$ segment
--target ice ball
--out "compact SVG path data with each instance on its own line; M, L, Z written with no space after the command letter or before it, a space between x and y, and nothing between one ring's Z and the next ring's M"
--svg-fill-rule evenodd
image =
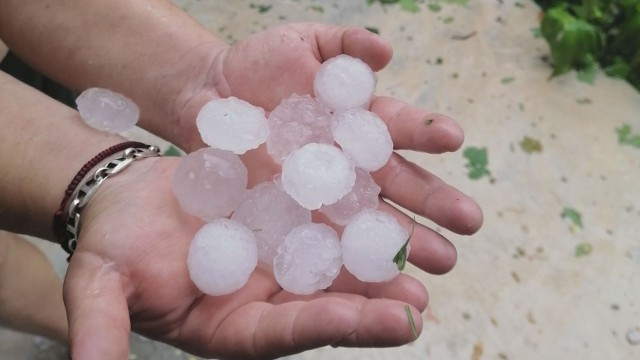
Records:
M243 154L250 149L254 149L266 141L269 130L264 110L235 97L211 100L201 109L196 119L197 127L205 144L218 149L231 151L237 154Z
M331 129L331 115L329 109L308 95L300 96L295 94L284 100L271 112L268 118L269 130L269 135L266 142L268 152L277 163L281 164L290 152L299 148L308 143L320 143L333 144L333 135Z
M319 101L333 110L337 111L357 108L368 107L373 95L377 81L376 75L369 66L359 59L346 55L339 55L324 62L319 69L314 80L314 92Z
M386 125L375 113L362 109L355 109L342 112L338 112L334 114L333 119L332 129L335 141L339 144L346 156L353 160L357 166L368 171L374 171L379 169L387 163L393 151L393 143L390 134Z
M310 143L291 153L283 163L281 180L285 191L302 206L310 210L316 210L324 204L333 204L349 192L355 182L355 170L354 166L339 149L331 145L324 144Z
M194 283L203 293L214 296L226 295L235 292L246 284L257 263L257 253L256 240L252 231L245 226L233 220L222 218L204 225L196 234L190 246L187 261L188 268L191 279Z
M181 206L185 211L206 221L211 221L221 217L226 217L239 205L246 191L248 180L248 175L246 167L237 155L231 152L212 148L202 148L181 159L175 171L172 185L174 194Z
M379 204L379 196L381 189L375 182L369 173L357 167L355 184L350 192L335 203L330 205L324 205L318 210L329 218L335 224L343 226L347 224L352 217L361 212L367 210L376 210Z
M347 270L360 280L366 282L381 282L391 280L401 272L393 260L408 239L409 233L398 222L393 216L385 212L376 210L367 210L357 215L346 225L341 238L344 264Z
M276 280L283 289L292 293L304 295L329 287L333 281L338 275L342 264L340 243L335 230L325 224L310 223L296 227L288 234L283 243L278 249L278 253L274 260L273 268Z
M254 233L257 239L259 259L260 262L271 267L278 248L292 229L300 225L311 222L311 212L301 206L287 194L284 191L279 183L274 181L268 181L257 185L248 192L242 202L233 214L231 218L249 227Z
M93 87L87 89L80 94L76 100L77 107L81 117L89 126L99 130L111 133L119 133L129 129L135 126L139 119L140 111L137 105L130 99L123 95L107 89Z

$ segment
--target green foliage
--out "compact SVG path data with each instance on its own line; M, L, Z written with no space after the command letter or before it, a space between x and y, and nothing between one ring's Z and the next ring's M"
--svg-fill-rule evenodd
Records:
M577 257L581 257L589 255L592 252L593 248L591 244L587 243L581 243L576 246L575 251L575 256Z
M467 147L463 152L463 156L466 158L468 162L465 166L469 169L468 176L469 178L475 180L483 177L484 176L490 176L491 174L487 168L488 164L488 158L487 149L485 148Z
M631 125L625 124L615 130L618 136L618 140L620 144L640 148L640 134L632 134Z
M569 207L565 207L561 215L562 218L566 218L570 220L573 224L574 225L580 228L584 227L583 226L582 222L581 215L578 211L574 209Z
M536 0L545 12L540 29L542 35L549 44L553 61L553 76L561 75L573 69L577 70L579 80L592 83L598 67L607 75L626 79L634 86L640 90L640 0Z
M412 226L412 230L404 244L395 256L394 255L393 261L396 265L399 271L403 271L405 267L408 256L408 250L407 248L411 238L415 229L416 220L414 215Z
M178 157L183 156L183 154L178 148L173 145L170 145L165 151L163 154L165 156L169 156Z

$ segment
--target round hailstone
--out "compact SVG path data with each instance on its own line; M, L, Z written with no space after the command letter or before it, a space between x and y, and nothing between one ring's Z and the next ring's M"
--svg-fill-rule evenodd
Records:
M341 248L336 231L325 224L308 223L294 228L287 236L284 242L278 249L278 254L275 258L273 266L275 278L282 288L292 293L304 295L311 294L316 291L329 287L338 274L342 265Z
M269 135L266 142L268 152L277 163L281 164L290 152L299 148L308 143L320 143L333 144L333 135L331 129L331 115L328 108L322 105L316 100L307 95L301 96L294 94L289 98L282 101L270 114L268 118L269 130Z
M380 169L389 159L393 151L393 143L390 134L386 125L376 114L363 109L356 109L343 112L334 113L332 128L335 140L341 147L346 156L353 160L357 166L368 171L374 171Z
M246 284L250 275L254 270L257 264L257 255L256 240L253 232L243 225L230 219L221 218L205 225L197 232L189 248L187 263L191 279L203 293L214 296L224 295L232 293L239 289Z
M233 152L237 154L243 154L250 149L254 149L266 141L269 130L264 111L263 109L252 105L235 97L213 100L207 103L200 111L196 120L197 127L204 142L212 147Z
M268 181L257 185L247 193L242 202L230 218L243 224L253 231L258 241L258 249L259 261L266 265L271 266L279 248L286 236L293 228L306 223L311 223L311 212L301 206L287 194L283 190L280 184L272 181Z
M375 73L362 60L346 55L339 55L324 62L321 66L316 75L314 82L314 90L316 98L321 102L333 110L345 110L355 108L367 107L372 98L377 81Z
M324 214L334 223L342 226L346 225L353 216L365 210L373 210L377 209L379 202L379 196L381 189L374 181L369 173L357 167L356 172L356 179L352 190L346 195L335 203L330 205L324 205L318 210Z
M111 133L119 133L134 127L138 121L140 113L138 106L130 99L121 94L106 89L98 88L88 88L80 94L76 101L77 107L80 115L87 124L92 127L99 130Z
M297 150L293 151L286 159L283 165L281 180L285 191L303 207L310 210L316 210L324 204L333 204L349 192L355 182L355 169L353 165L338 148L331 145L310 143Z
M390 280L399 274L399 270L393 259L408 239L409 234L397 221L393 216L385 212L374 210L367 210L357 215L348 223L343 232L341 240L344 264L348 271L362 281L369 282L381 282Z
M203 148L189 154L181 160L175 171L173 179L173 192L182 207L185 211L206 221L210 221L227 216L239 205L246 191L248 179L247 169L238 156L230 152L211 148Z

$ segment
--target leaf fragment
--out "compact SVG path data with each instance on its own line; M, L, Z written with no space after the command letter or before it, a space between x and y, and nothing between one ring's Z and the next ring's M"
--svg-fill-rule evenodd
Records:
M393 258L393 261L396 265L399 271L403 271L406 266L408 255L408 245L415 229L416 219L414 215L413 219L411 231L407 239L404 244Z
M569 219L572 223L574 225L580 228L583 228L582 218L581 217L581 213L574 209L575 208L565 207L561 213L561 217L564 218Z

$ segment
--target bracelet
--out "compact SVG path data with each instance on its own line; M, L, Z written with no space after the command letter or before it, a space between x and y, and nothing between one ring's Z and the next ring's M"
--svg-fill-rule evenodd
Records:
M54 231L61 247L69 254L68 261L77 247L77 241L80 229L80 220L81 212L98 189L109 176L117 174L136 160L143 158L161 156L158 146L151 146L137 142L126 142L111 147L100 153L84 165L72 180L66 191L60 206L54 216ZM92 168L100 162L122 150L125 150L121 155L95 171L82 185L78 186Z

